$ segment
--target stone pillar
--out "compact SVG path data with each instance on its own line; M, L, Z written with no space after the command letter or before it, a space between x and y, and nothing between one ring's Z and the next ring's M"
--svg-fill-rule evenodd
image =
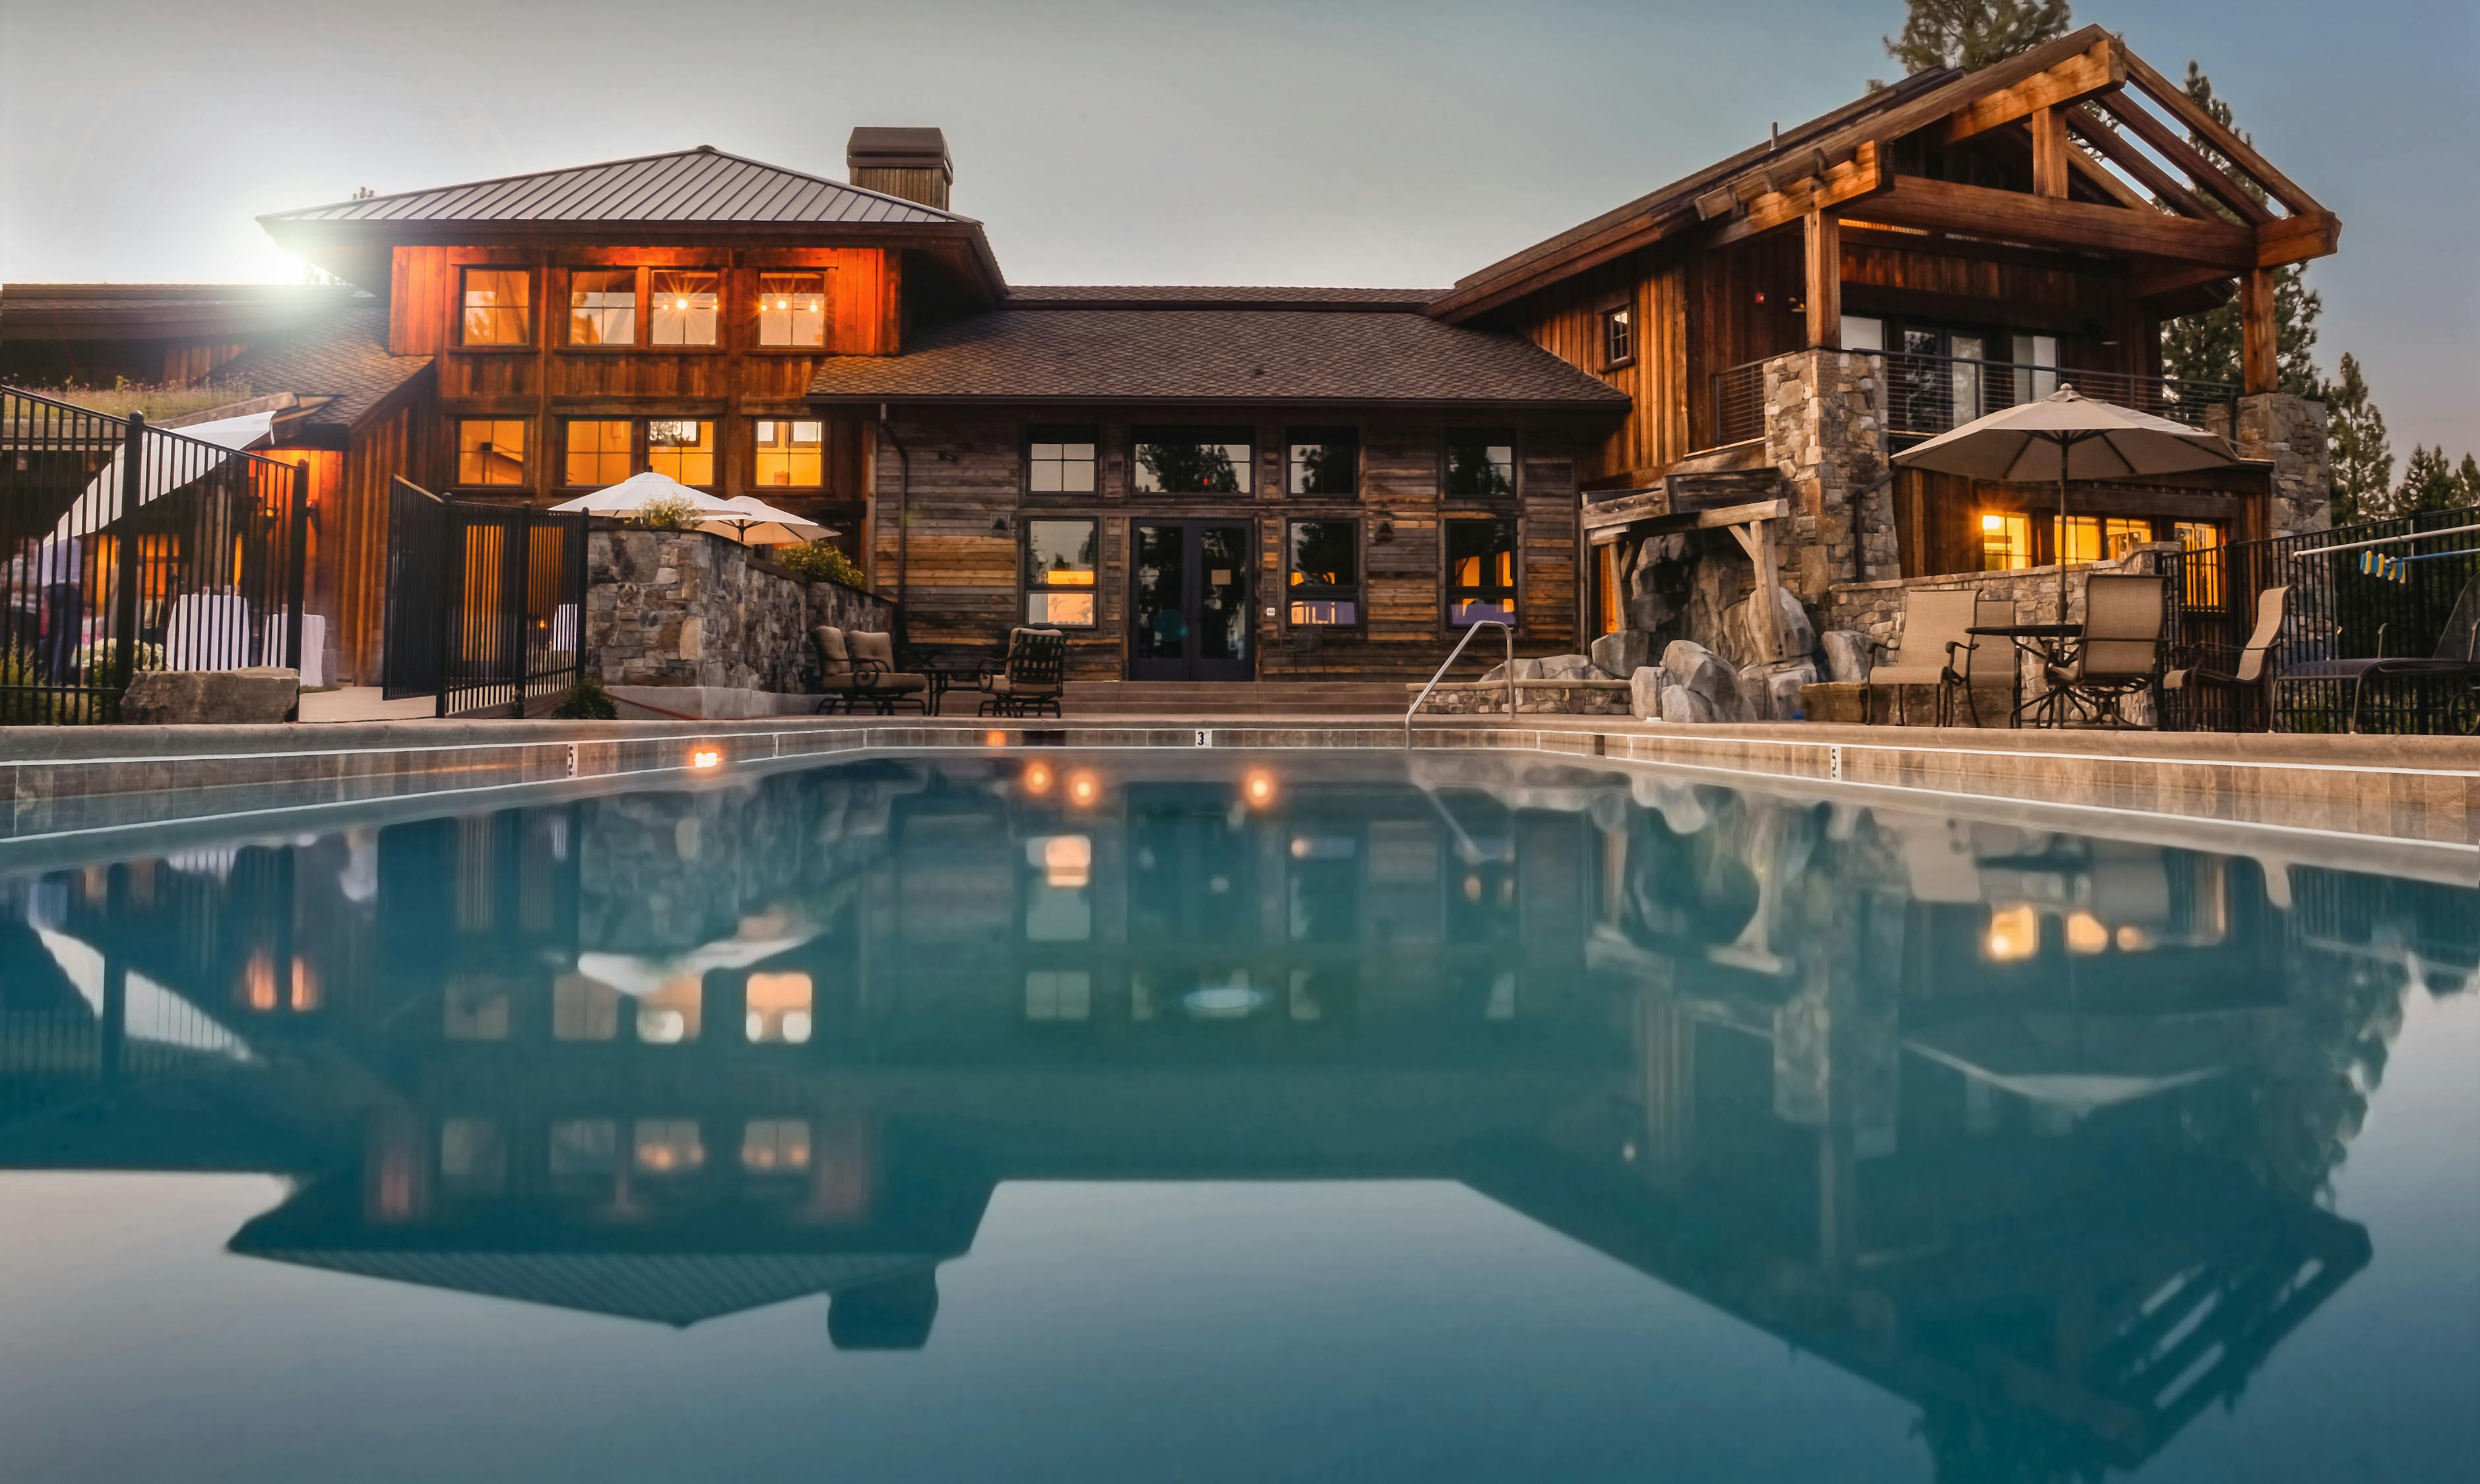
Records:
M2268 393L2241 397L2237 404L2237 430L2232 441L2244 457L2272 460L2274 467L2268 534L2277 536L2325 529L2331 525L2332 471L2326 404L2291 394Z
M1855 568L1851 496L1877 483L1887 470L1884 432L1885 397L1878 360L1869 354L1820 348L1775 357L1764 365L1764 454L1781 475L1793 509L1780 536L1781 582L1812 609L1822 604L1833 582L1851 580ZM1872 578L1897 576L1899 558L1891 484L1867 494L1860 512L1860 545L1867 553L1867 573Z

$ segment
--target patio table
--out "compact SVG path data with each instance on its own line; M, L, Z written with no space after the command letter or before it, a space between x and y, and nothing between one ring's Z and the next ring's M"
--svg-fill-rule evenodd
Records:
M1975 637L2007 638L2020 653L2014 668L2010 729L2021 729L2028 709L2048 706L2054 722L2056 692L2047 692L2029 703L2025 700L2023 655L2031 655L2045 666L2068 663L2074 643L2081 638L2085 627L2079 623L2035 623L1967 627L1966 632Z

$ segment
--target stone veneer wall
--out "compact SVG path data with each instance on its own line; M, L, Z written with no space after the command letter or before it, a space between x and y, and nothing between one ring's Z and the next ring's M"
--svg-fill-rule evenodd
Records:
M1859 536L1871 574L1898 572L1899 559L1891 482L1881 482L1887 471L1885 441L1885 393L1875 358L1864 353L1816 348L1772 358L1764 364L1764 454L1780 474L1792 510L1777 537L1782 565L1778 580L1812 609L1824 601L1836 578L1855 571L1852 499L1861 496Z
M1990 597L2002 597L2014 601L2020 621L2048 623L2054 618L2059 568L2051 565L2014 570L1835 584L1823 606L1824 628L1853 631L1891 648L1899 637L1905 596L1911 592L1969 588ZM2068 583L2070 622L2080 620L2083 610L2082 574L2157 573L2162 570L2161 557L2181 550L2173 543L2134 546L2120 557L2071 567Z
M817 664L806 635L819 624L872 632L891 628L892 603L831 582L799 582L752 549L706 532L599 525L589 532L585 640L594 671L607 684L727 687L784 693L804 693L816 687Z
M2326 529L2331 525L2331 452L2328 409L2323 402L2289 394L2257 394L2237 399L2235 432L2223 409L2209 410L2207 426L2227 436L2244 457L2269 460L2274 464L2269 533L2276 536Z

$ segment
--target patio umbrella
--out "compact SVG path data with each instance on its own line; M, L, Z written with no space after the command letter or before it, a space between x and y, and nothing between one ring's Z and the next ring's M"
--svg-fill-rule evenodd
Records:
M166 429L148 425L147 434L154 439L142 459L143 469L136 480L127 478L125 446L116 448L110 464L97 473L69 511L55 524L52 540L65 541L101 531L131 512L200 478L229 460L219 457L210 462L197 456L192 445L204 444L234 452L256 448L270 441L273 411Z
M1999 482L2057 481L2060 528L2063 537L2070 480L2107 480L2177 473L2232 466L2241 459L2224 437L2154 415L2080 396L2070 385L2061 385L2052 396L1989 414L1893 456L1893 464ZM2058 580L2058 620L2064 623L2068 599L2062 550Z
M731 526L738 543L750 546L769 546L807 543L834 534L828 529L795 514L771 505L752 496L743 495L724 500L727 511L710 515L701 523L708 526Z
M649 503L664 499L687 501L702 518L714 516L731 509L723 499L685 485L668 475L649 471L608 487L553 506L555 512L581 512L625 518L639 514Z

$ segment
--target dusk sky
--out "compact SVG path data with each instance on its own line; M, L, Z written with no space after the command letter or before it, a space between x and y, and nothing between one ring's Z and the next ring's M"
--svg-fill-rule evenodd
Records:
M251 218L271 210L702 144L841 178L844 136L855 123L942 125L956 160L956 208L983 219L1012 282L1439 285L1849 98L1893 68L1879 43L1903 18L1899 1L1479 5L1443 0L1294 0L833 3L367 4L0 3L0 280L234 281L298 277ZM2080 3L2076 19L2122 29L2136 52L2174 76L2198 58L2267 155L2344 219L2342 252L2310 271L2326 303L2317 356L2328 371L2346 348L2362 358L2400 455L2415 441L2480 449L2479 195L2461 187L2480 86L2480 9L2466 0L2260 0L2148 5Z

